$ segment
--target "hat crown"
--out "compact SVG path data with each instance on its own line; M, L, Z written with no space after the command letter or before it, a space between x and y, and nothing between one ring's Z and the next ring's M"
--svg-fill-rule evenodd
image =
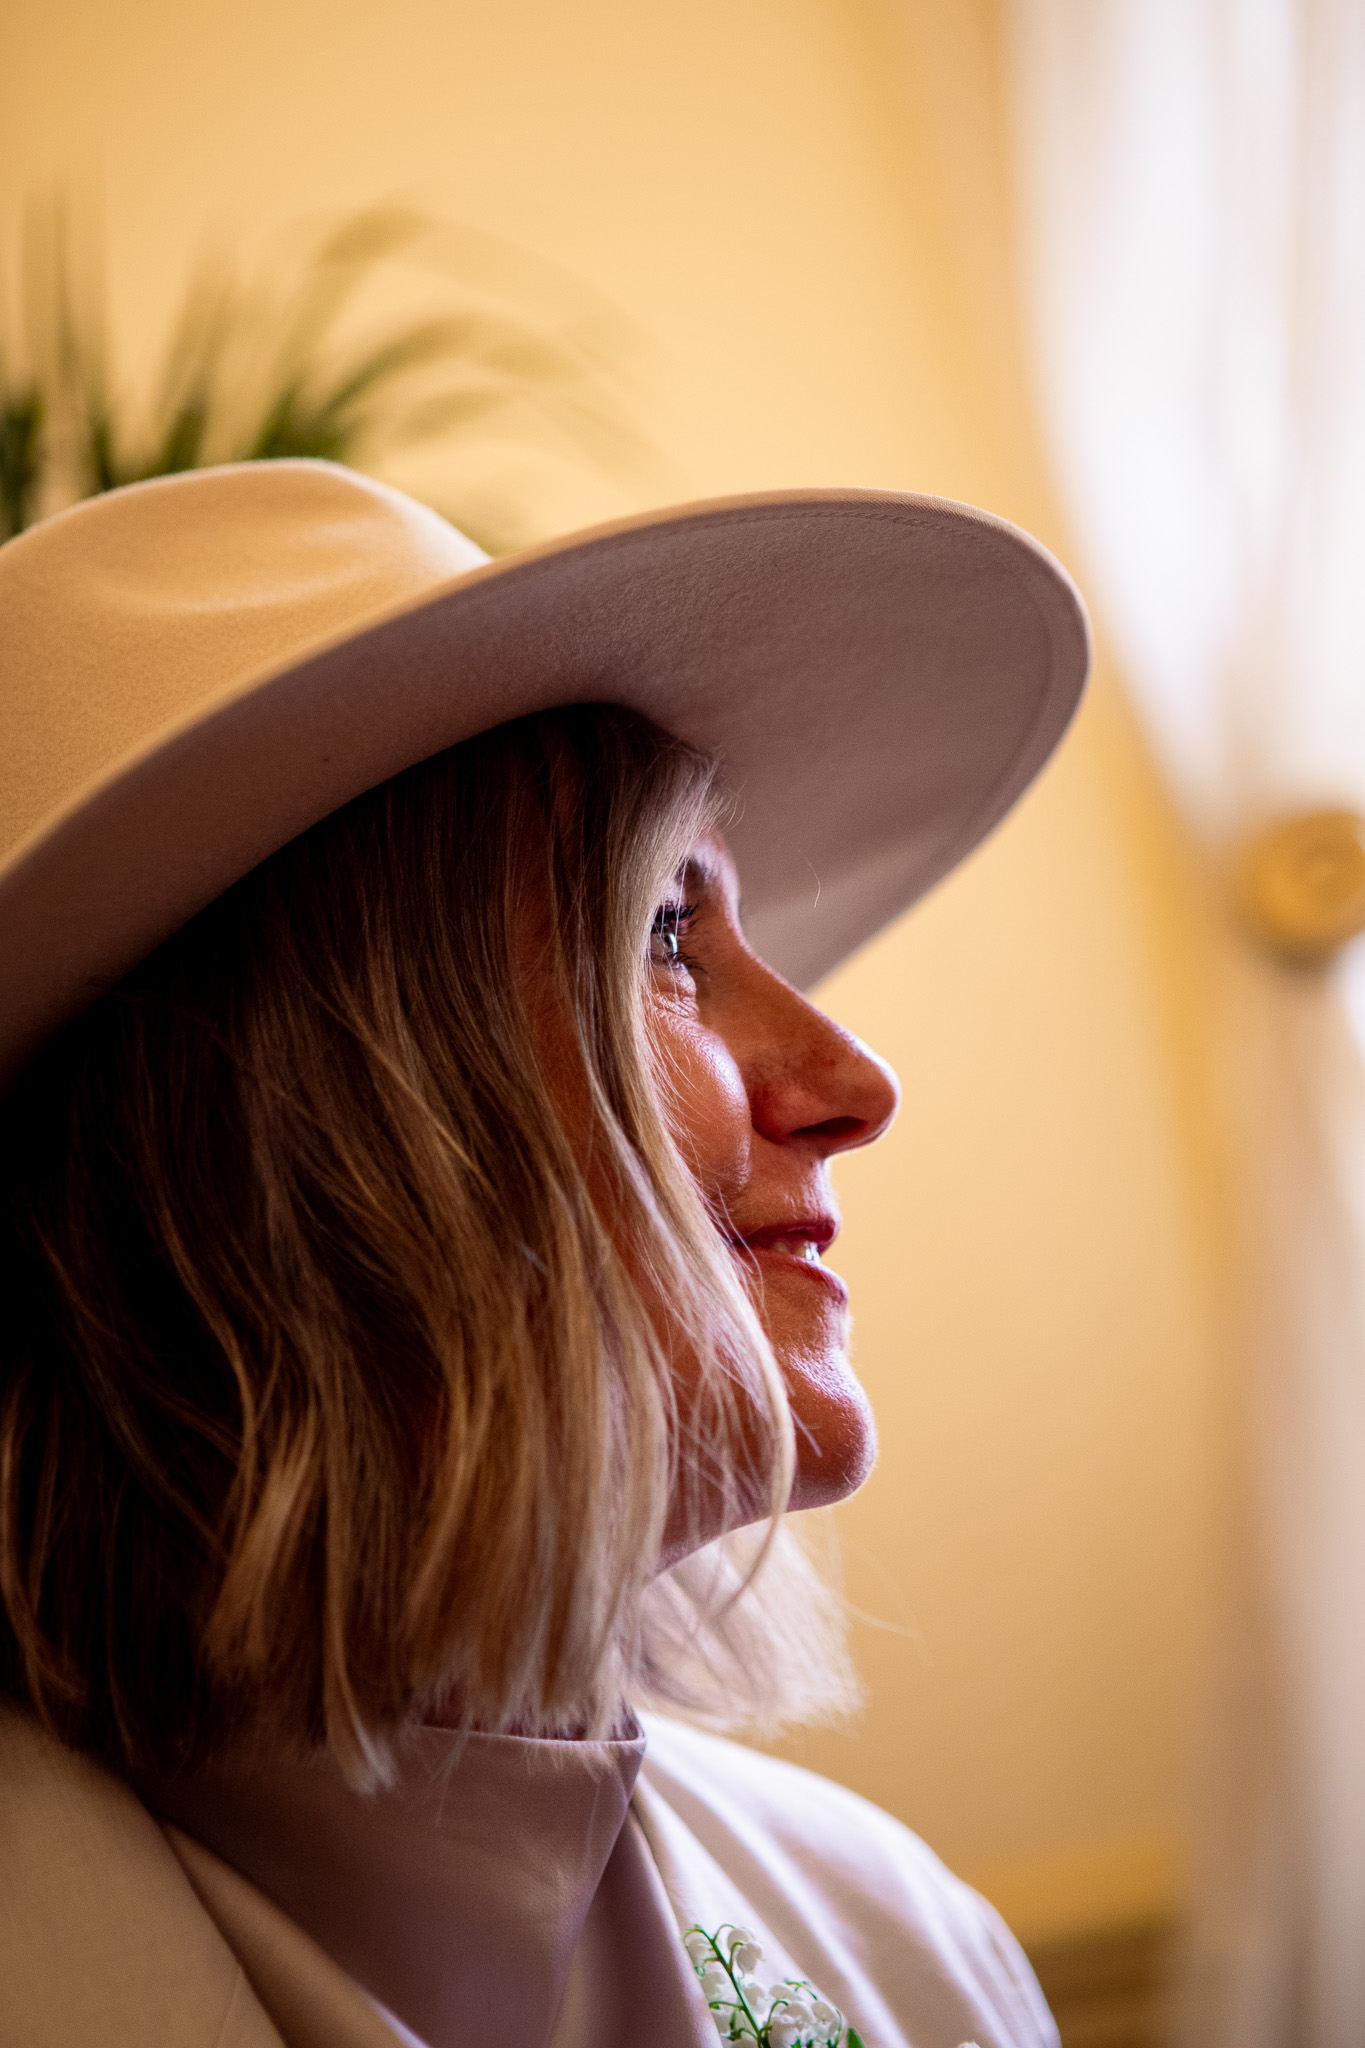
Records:
M0 547L0 690L5 736L0 752L0 851L11 853L57 812L140 753L301 655L355 632L488 561L485 553L436 513L376 481L323 461L285 460L227 466L154 479L84 501Z

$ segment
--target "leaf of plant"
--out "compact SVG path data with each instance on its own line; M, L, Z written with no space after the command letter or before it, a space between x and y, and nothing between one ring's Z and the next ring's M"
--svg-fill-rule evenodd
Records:
M0 521L14 527L36 517L39 495L57 502L208 462L310 456L352 463L443 435L477 434L482 423L503 411L511 438L560 457L567 445L605 474L657 483L657 464L621 406L623 318L579 283L477 232L396 206L368 208L315 239L300 264L244 285L223 258L199 263L181 300L151 399L132 415L112 373L103 267L88 234L75 254L66 202L58 194L25 236L23 307L34 391L0 367ZM382 324L360 342L342 339L342 322L381 267L397 259L438 279L449 311ZM529 283L539 315L521 311Z
M41 395L33 389L6 395L0 405L0 515L3 519L5 538L21 532L32 516L41 475L43 434L45 419Z

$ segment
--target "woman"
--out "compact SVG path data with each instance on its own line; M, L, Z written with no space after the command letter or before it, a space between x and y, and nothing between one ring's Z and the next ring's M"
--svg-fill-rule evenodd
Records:
M894 1078L796 993L931 883L993 824L1056 744L1086 670L1084 616L1060 570L1025 538L964 508L873 493L809 493L659 514L495 564L410 500L326 464L274 463L173 478L83 504L0 550L7 742L0 879L4 1356L0 1357L1 2041L584 2046L715 2040L1030 2043L1055 2038L1024 1961L995 1917L885 1815L787 1766L633 1709L669 1705L714 1726L801 1716L848 1694L831 1608L779 1518L854 1490L872 1464L872 1423L848 1362L845 1290L820 1261L838 1226L828 1163L890 1123Z

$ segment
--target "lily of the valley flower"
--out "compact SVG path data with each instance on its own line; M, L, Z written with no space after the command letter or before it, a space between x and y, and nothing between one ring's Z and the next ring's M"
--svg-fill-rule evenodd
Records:
M846 2027L841 2011L823 1998L807 1980L789 1979L765 1986L757 1974L764 1952L747 1929L726 1924L713 1935L696 1925L682 1936L722 2040L741 2048L865 2048L855 2029Z

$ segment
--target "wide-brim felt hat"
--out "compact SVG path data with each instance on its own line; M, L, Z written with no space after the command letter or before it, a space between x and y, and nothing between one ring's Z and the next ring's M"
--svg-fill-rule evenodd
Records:
M629 706L718 756L737 801L731 836L753 945L796 986L809 987L939 880L999 821L1057 745L1082 691L1090 654L1084 606L1063 568L1033 539L991 515L950 501L871 490L809 490L709 501L624 519L492 561L436 513L367 477L324 462L279 461L188 472L84 500L0 547L0 1087L8 1086L47 1038L265 857L352 798L418 761L504 721L546 708L601 701Z

